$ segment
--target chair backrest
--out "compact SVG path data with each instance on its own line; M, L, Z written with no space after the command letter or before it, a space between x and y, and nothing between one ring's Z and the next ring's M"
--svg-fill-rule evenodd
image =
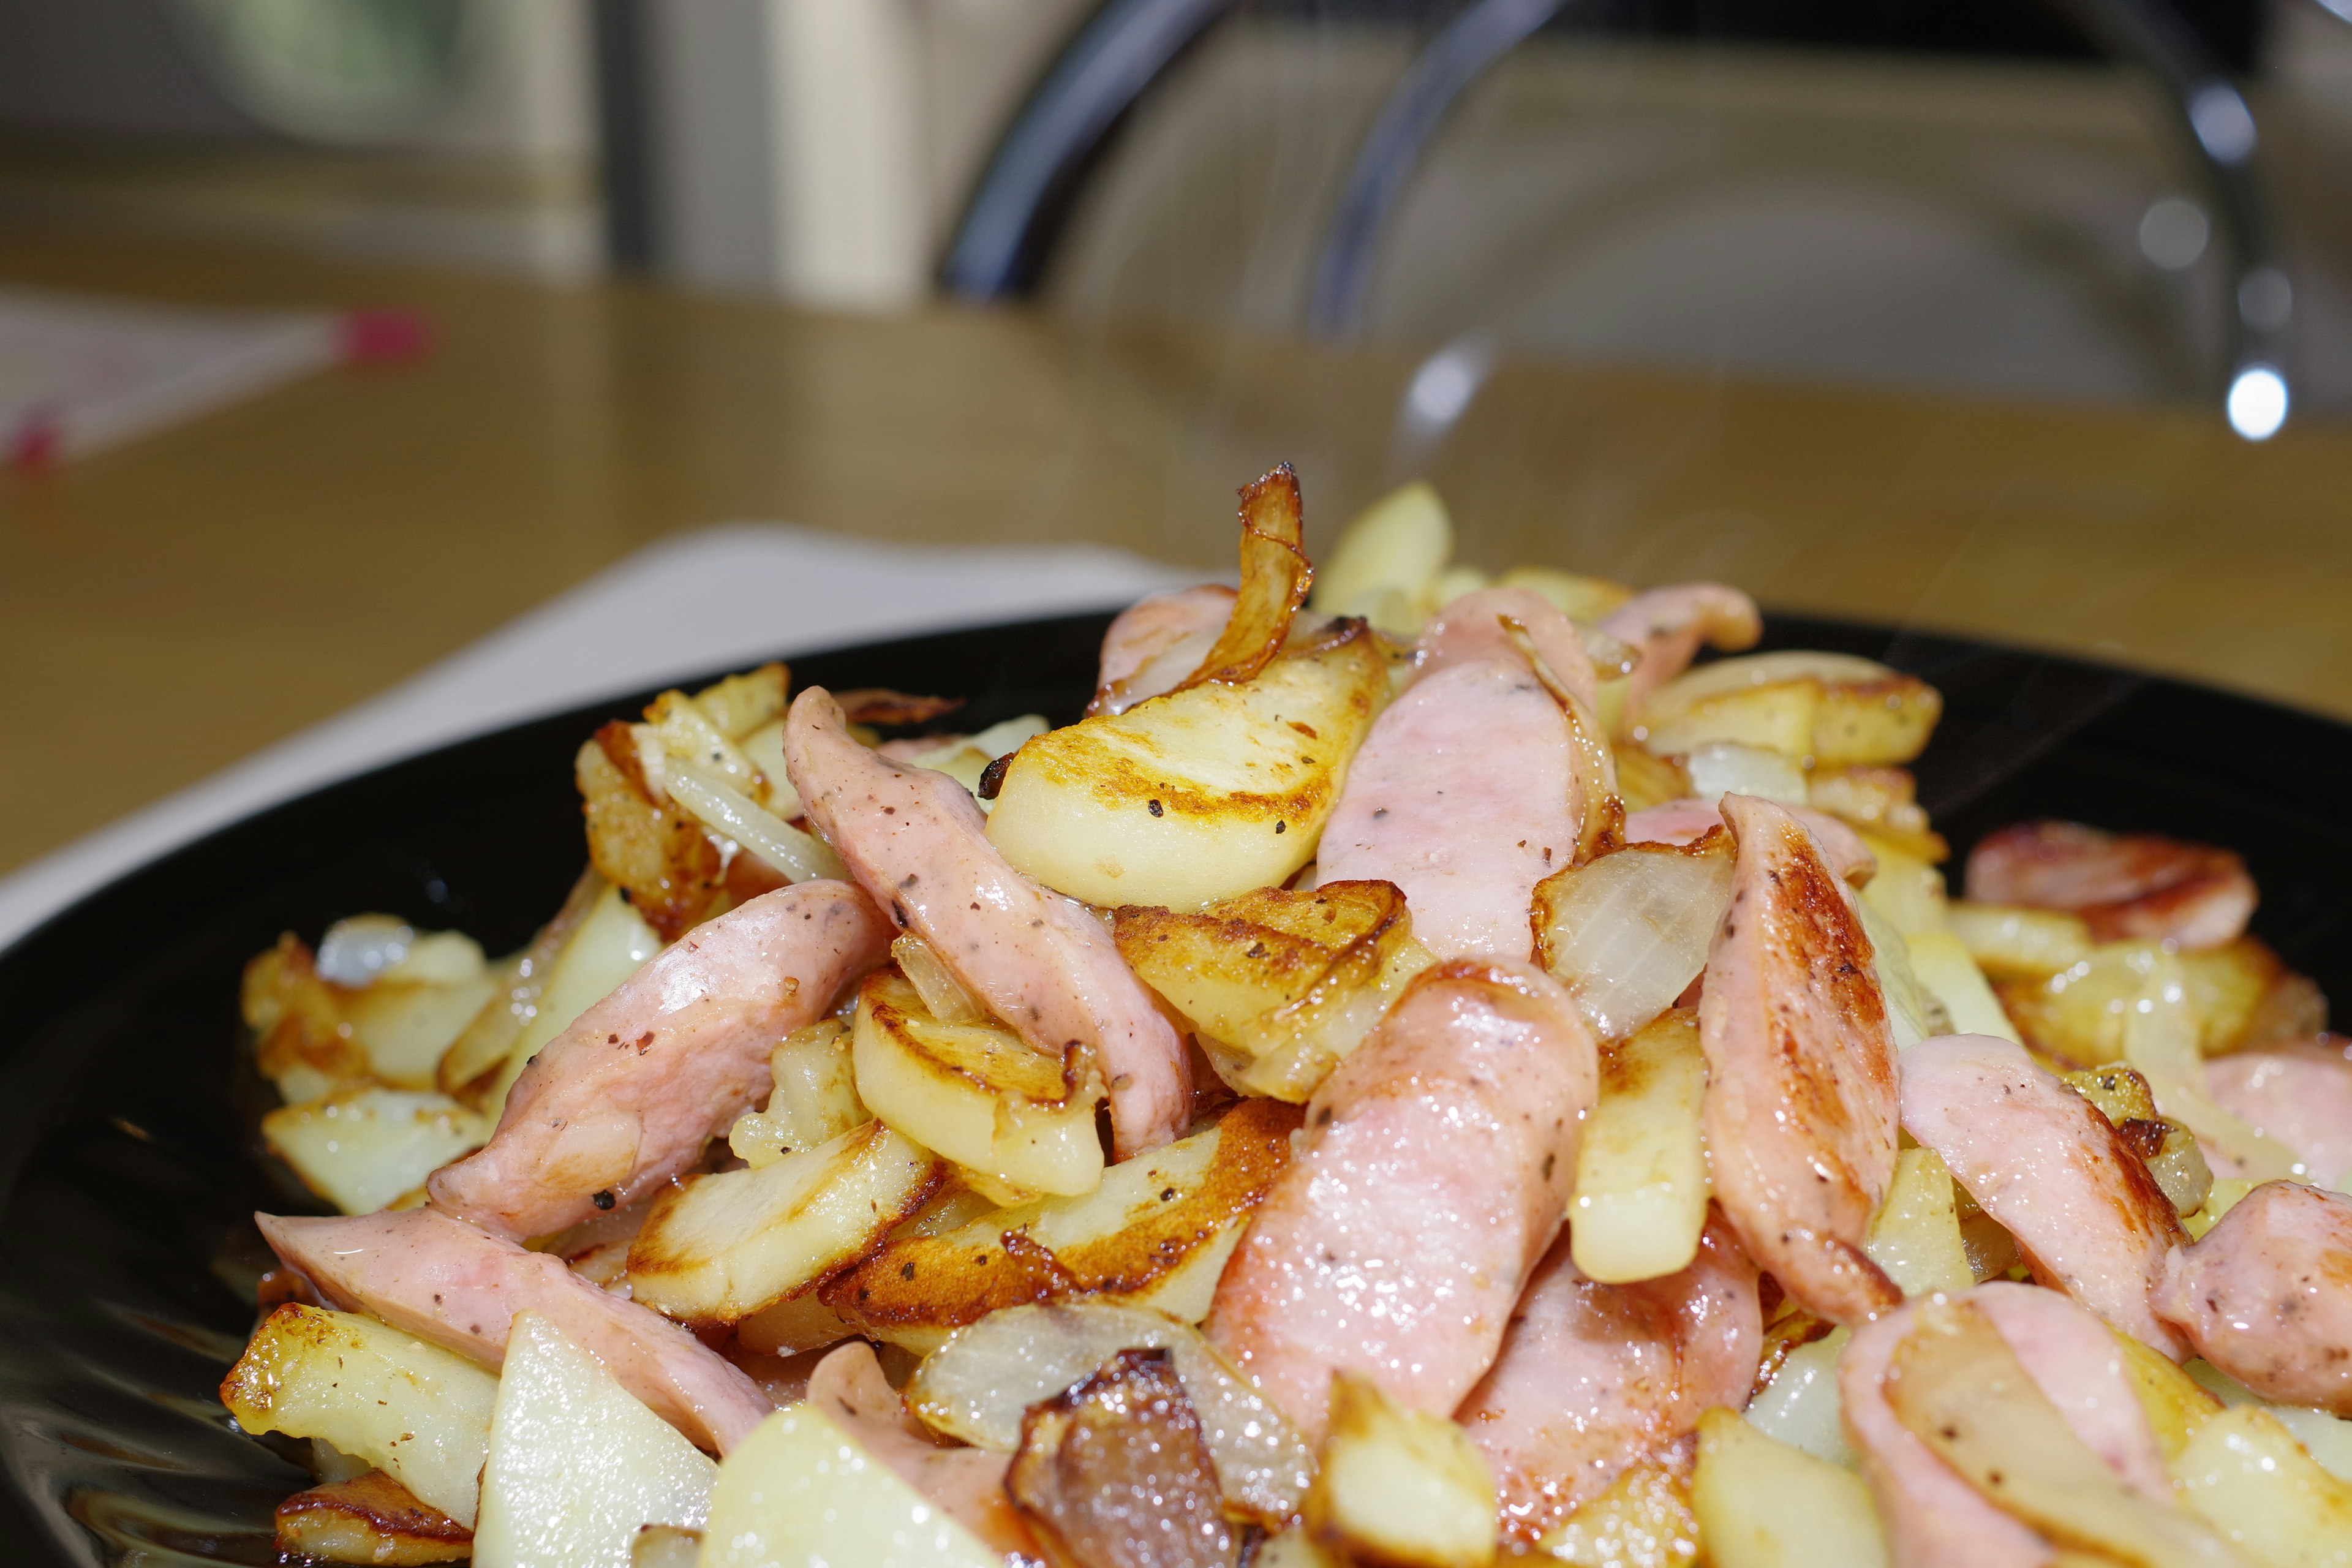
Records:
M1240 0L1108 0L1073 37L1002 141L979 180L949 250L942 279L950 292L976 300L1019 297L1035 289L1076 192L1113 132L1159 77ZM2169 121L2214 209L2222 243L2228 346L2224 408L2239 433L2259 439L2276 430L2287 409L2287 333L2294 304L2257 168L2260 134L2251 107L2207 47L2164 0L2042 0L2107 57L2140 69L2162 88ZM1381 237L1431 140L1462 96L1507 54L1580 0L1471 0L1424 47L1393 86L1357 152L1323 235L1307 299L1306 326L1319 336L1346 338L1360 328Z

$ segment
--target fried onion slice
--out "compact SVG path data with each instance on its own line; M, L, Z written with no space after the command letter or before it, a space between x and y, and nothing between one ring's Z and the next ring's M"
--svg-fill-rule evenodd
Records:
M1269 664L1286 644L1296 612L1307 600L1314 573L1303 552L1302 502L1296 475L1286 462L1241 489L1240 591L1225 626L1199 666L1177 690L1212 681L1232 684L1248 680Z

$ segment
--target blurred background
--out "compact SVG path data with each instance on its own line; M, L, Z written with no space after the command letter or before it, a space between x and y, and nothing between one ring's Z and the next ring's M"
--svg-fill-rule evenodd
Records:
M1715 574L1781 606L1997 636L2170 670L2352 716L2352 4L2314 0L0 0L0 680L47 719L0 745L0 872L389 687L650 542L723 522L787 521L870 542L1107 545L1194 573L1231 570L1231 489L1277 459L1299 465L1315 543L1399 481L1432 478L1475 566L1538 561L1644 583Z

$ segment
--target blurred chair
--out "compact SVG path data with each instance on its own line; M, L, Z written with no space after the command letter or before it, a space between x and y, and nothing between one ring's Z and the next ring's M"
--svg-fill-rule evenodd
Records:
M2178 231L2202 222L2202 211L2217 214L2222 263L2218 288L2227 295L2213 316L2223 340L2219 355L2231 419L2243 434L2266 436L2284 415L2285 332L2293 301L2255 167L2257 132L2252 109L2196 35L2160 0L2047 0L2110 58L2135 67L2161 88L2167 119L2205 193L2205 206L2155 203L2142 222L2139 248L2162 266L2202 247L2200 236L2163 232L2167 221ZM1134 112L1152 84L1214 25L1239 8L1234 0L1110 0L1078 31L1013 122L978 183L949 249L943 280L965 298L1001 298L1036 290L1114 128ZM1297 316L1308 329L1326 336L1352 336L1369 325L1409 326L1412 310L1367 323L1382 243L1438 130L1468 90L1535 33L1578 12L1580 0L1476 0L1460 9L1394 79L1337 187L1313 244ZM1757 298L1760 314L1801 318L1804 310L1773 311L1770 279L1721 279L1742 268L1802 269L1809 205L1811 226L1837 261L1909 256L1921 279L1939 267L1966 273L1968 237L1937 233L1939 215L1840 201L1835 193L1694 190L1686 179L1644 207L1620 198L1613 230L1580 237L1588 253L1622 247L1630 235L1669 265L1618 266L1619 296L1680 287ZM1842 316L1811 331L1811 345L1791 341L1776 347L1769 327L1744 356L1765 363L1740 367L1800 373L1865 368L1886 313L1821 307ZM1672 313L1675 300L1650 299L1616 312L1615 324L1577 321L1578 307L1550 305L1560 346L1640 355L1638 342L1627 342L1621 319ZM2066 349L2069 334L2088 343L2100 330L2080 323L2032 332L2043 360L2099 358L2097 347ZM1997 265L1974 261L1978 310L2004 309ZM1983 344L1956 341L1950 356L1961 380L2000 381L1981 370ZM2057 390L2083 393L2102 373L2097 366L2059 368ZM1657 336L1667 358L1706 349L1671 328ZM1738 250L1728 268L1713 258L1713 280L1703 253ZM1787 339L1807 335L1802 321L1785 321ZM2115 384L2131 380L2129 369L2105 373ZM2184 342L2197 334L2193 324L2171 334ZM1505 335L1542 340L1541 328ZM1605 279L1586 291L1607 299Z

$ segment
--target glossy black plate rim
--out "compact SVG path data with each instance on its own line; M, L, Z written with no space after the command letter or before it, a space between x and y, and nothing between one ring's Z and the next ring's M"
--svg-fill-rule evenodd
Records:
M650 690L498 730L329 785L205 836L97 889L0 952L0 1236L19 1265L0 1281L0 1536L11 1562L90 1563L114 1559L265 1561L268 1507L304 1480L284 1455L235 1433L208 1394L247 1322L221 1261L246 1206L290 1201L229 1110L254 1084L238 1074L234 982L254 929L294 927L313 941L328 915L374 907L475 932L493 952L517 945L558 900L581 860L569 758L604 719L633 716ZM2053 815L2226 843L2245 854L2265 892L2255 930L2331 992L2352 984L2342 888L2352 885L2352 834L2338 808L2352 729L2319 716L2187 683L1969 639L1792 616L1770 616L1766 647L1821 647L1878 658L1938 685L1948 702L1937 742L1917 766L1923 799L1960 853L1984 829L2024 816ZM971 700L948 725L964 729L1033 710L1064 723L1083 705L1107 612L898 639L793 659L795 683L941 691ZM453 886L407 836L489 832L509 818L545 846L489 861L499 890Z

